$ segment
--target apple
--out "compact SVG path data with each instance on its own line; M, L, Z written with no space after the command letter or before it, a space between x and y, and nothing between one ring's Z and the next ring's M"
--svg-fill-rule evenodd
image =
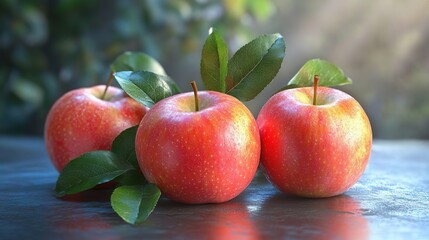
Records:
M318 77L315 77L315 83L314 88L308 87L285 90L271 97L262 108L257 118L261 139L261 165L266 176L272 184L285 193L304 197L317 198L335 196L344 192L357 182L363 173L369 159L372 145L372 135L371 126L365 111L355 99L342 91L326 87L317 87Z
M172 96L158 102L143 118L137 131L136 140L136 154L141 170L148 181L157 185L165 196L174 201L192 204L225 202L237 196L248 186L255 174L259 163L260 153L260 138L256 122L253 116L246 106L233 97L219 92L207 91L198 92L194 86L194 93L185 93Z
M105 86L100 85L89 88L82 88L70 91L57 100L50 110L45 123L45 132L44 132L46 148L52 162L58 171L61 171L69 161L87 152L98 150L110 150L112 142L120 132L139 123L146 112L147 108L129 97L120 89L113 87L109 87L104 96Z

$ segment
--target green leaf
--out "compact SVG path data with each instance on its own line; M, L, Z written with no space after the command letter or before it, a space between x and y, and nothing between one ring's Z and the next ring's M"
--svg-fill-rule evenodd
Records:
M57 196L61 197L68 194L72 194L84 191L92 188L99 184L110 181L130 170L134 168L128 162L122 161L113 153L109 151L92 151L84 154L70 161L61 172L56 184L55 191Z
M131 127L123 131L116 137L112 143L112 152L116 154L117 156L131 164L134 168L139 169L139 167L136 156L135 147L135 139L138 127L138 125Z
M114 179L114 181L120 184L121 185L141 185L147 183L147 181L142 173L140 169L134 169L129 171L128 171Z
M122 88L129 96L133 98L137 101L150 108L157 102L167 97L171 96L180 92L176 84L167 76L155 74L156 73L145 71L138 71L134 72L128 71L124 71L115 73L114 76Z
M275 77L279 70L285 54L285 44L282 35L278 34L263 35L250 42L237 51L228 64L228 75L226 79L226 92L242 101L249 101L258 95L272 80Z
M314 75L319 75L319 80L318 85L323 86L333 86L351 84L352 80L345 75L342 69L334 64L324 60L318 59L313 59L308 61L307 61L294 77L289 81L288 86L291 85L293 86L288 88L299 87L304 87L313 86Z
M115 189L111 197L111 203L112 207L117 214L124 220L129 223L134 224L139 224L146 220L151 213L154 209L160 197L161 193L157 186L153 184L147 184L143 186L139 185L131 186L122 186Z
M164 70L160 63L150 56L144 53L140 52L125 52L116 58L110 67L112 72L131 71L147 71L155 73L161 75L167 75Z
M200 68L201 77L206 89L225 93L225 79L227 74L228 60L228 49L226 44L224 40L221 36L216 30L212 28L211 33L208 37L203 47L202 52Z
M147 182L140 169L137 159L135 149L135 139L138 127L138 124L125 130L120 133L115 139L112 144L112 152L116 154L121 160L126 161L132 165L135 168L129 171L128 171L116 178L114 180L122 185L134 185L143 184L147 183Z

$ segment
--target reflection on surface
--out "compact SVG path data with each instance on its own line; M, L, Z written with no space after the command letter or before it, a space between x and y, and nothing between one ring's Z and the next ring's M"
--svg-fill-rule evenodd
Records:
M158 221L163 221L167 240L173 238L179 233L183 237L187 238L206 239L259 239L258 233L245 205L241 202L229 202L220 204L188 205L177 204L165 199L165 202L160 204L160 209L151 220L157 222L153 224L159 225Z
M141 225L133 227L125 222L116 215L110 207L109 198L111 191L98 191L92 190L83 193L67 196L60 201L65 207L59 205L50 207L50 222L55 229L71 234L70 239L76 238L76 236L89 235L93 239L120 239L121 237L130 238L156 238L160 236L164 239L174 239L179 236L184 239L260 239L258 232L246 206L243 201L233 201L221 204L188 205L176 203L165 198L161 198L155 210L146 222Z
M91 190L72 195L68 195L58 200L58 204L50 207L49 217L49 221L53 229L70 234L66 236L62 236L62 239L75 239L79 236L84 238L90 236L91 239L118 239L117 234L112 234L111 230L113 226L110 216L112 216L109 201L112 190Z
M138 226L132 226L126 223L111 210L109 201L111 190L94 190L66 197L61 200L56 200L55 206L50 206L49 223L60 232L67 232L72 240L83 234L93 236L92 239L155 238L172 239L176 238L185 239L309 239L368 239L369 225L362 213L360 203L355 199L346 195L323 199L308 199L291 197L276 191L267 181L256 179L254 184L249 187L246 192L229 202L220 204L187 205L174 202L162 197L154 211L145 223Z
M57 208L56 213L60 214L50 220L54 221L56 228L58 228L70 231L85 231L99 229L99 230L104 229L108 229L112 226L106 220L100 217L98 213L90 212L77 207L72 209L70 208L59 210Z
M428 169L428 143L411 145L389 142L388 146L381 148L374 152L368 168L363 178L345 195L334 198L312 200L292 198L280 193L259 173L245 192L230 202L224 204L190 205L178 204L162 198L155 210L146 222L138 226L129 225L114 213L110 205L110 193L102 191L89 191L75 196L58 199L53 196L53 190L58 174L51 165L47 157L43 159L35 159L31 151L25 159L12 157L5 159L7 165L0 169L0 180L3 188L0 197L3 204L0 208L0 239L79 239L204 239L220 237L235 239L250 237L256 239L367 239L369 233L371 239L428 239L428 201L429 175L424 174ZM366 220L361 214L360 205L365 208L361 211L371 220L368 224ZM33 146L44 147L43 142ZM20 169L19 173L8 169ZM408 150L411 146L413 153Z
M368 239L369 231L368 221L362 216L359 202L351 197L346 195L341 195L336 197L321 199L306 199L289 197L281 193L277 193L263 203L260 214L257 219L257 224L260 229L270 229L270 231L260 232L261 236L268 238L288 237L310 239Z

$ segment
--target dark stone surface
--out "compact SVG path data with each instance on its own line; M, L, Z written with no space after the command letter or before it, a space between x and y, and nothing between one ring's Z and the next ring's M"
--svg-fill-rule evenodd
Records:
M132 238L181 239L357 239L429 239L429 143L415 141L375 141L369 166L364 175L356 185L341 196L324 199L307 199L295 198L282 194L269 184L259 173L247 190L234 200L223 204L193 205L178 204L162 198L154 212L145 223L139 226L133 226L124 222L114 213L109 204L110 190L93 190L62 199L58 199L53 196L53 190L58 174L48 160L42 139L16 138L1 137L0 145L0 239L128 239Z

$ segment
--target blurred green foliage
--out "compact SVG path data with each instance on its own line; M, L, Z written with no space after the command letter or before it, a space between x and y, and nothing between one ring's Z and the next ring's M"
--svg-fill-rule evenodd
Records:
M429 13L429 0L397 1L393 0L379 1L341 0L311 1L277 0L126 0L121 1L49 0L1 0L0 5L0 134L42 134L45 117L53 102L70 89L104 83L109 76L109 65L117 56L126 51L142 51L156 58L184 91L189 88L189 82L194 79L201 86L199 66L202 46L210 27L215 27L225 39L231 53L259 34L280 32L284 37L287 47L285 59L277 76L255 99L245 103L255 115L266 101L279 89L285 86L308 59L319 58L326 59L341 67L354 83L340 88L354 97L361 103L370 118L375 138L414 138L429 139L429 67Z
M54 101L70 89L104 83L109 75L109 65L115 57L128 50L143 51L161 61L185 53L198 51L202 41L206 37L209 27L214 26L226 36L230 36L229 41L238 45L253 36L250 29L253 21L265 21L271 14L274 9L270 0L255 1L251 0L226 0L222 1L204 0L150 0L130 1L46 0L42 1L20 0L2 0L0 4L0 51L1 55L0 72L0 134L42 134L44 120Z

